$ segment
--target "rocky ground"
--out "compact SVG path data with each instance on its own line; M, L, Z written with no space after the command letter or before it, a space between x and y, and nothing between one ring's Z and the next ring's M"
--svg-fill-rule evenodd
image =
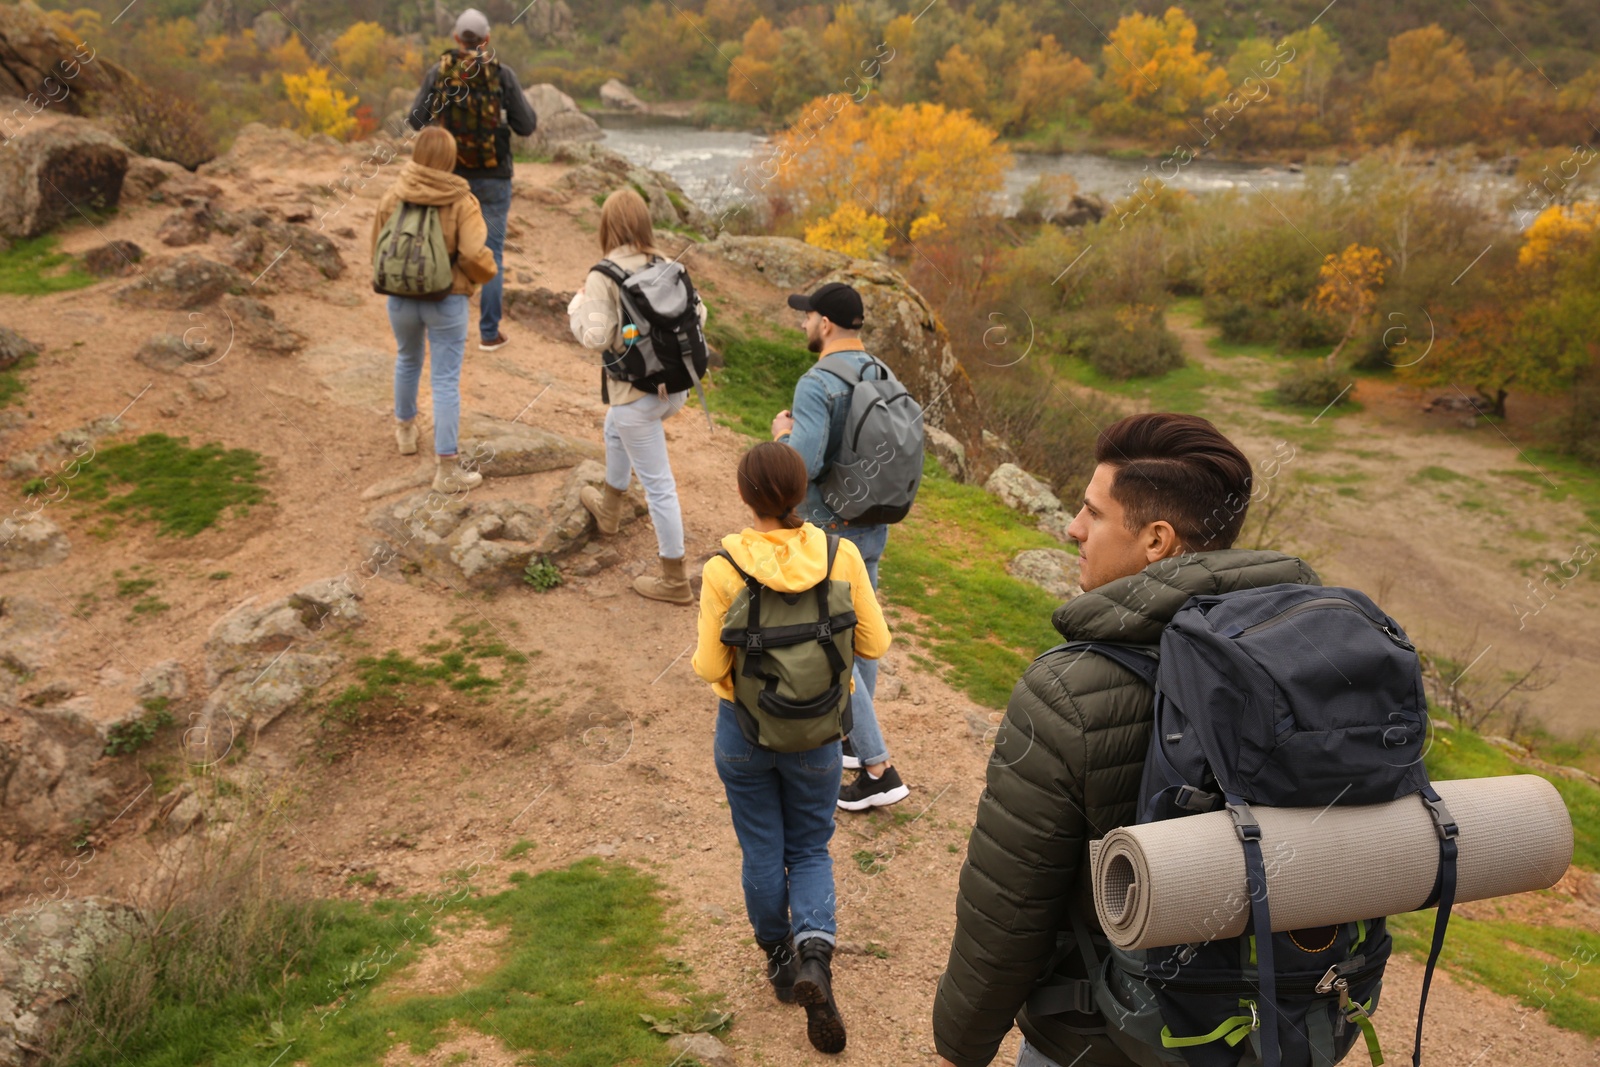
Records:
M9 823L0 829L0 905L36 924L53 896L134 898L158 868L189 862L202 841L255 820L274 864L329 898L430 893L445 873L479 862L483 888L498 890L513 871L556 867L596 854L650 869L664 886L678 948L705 990L722 994L738 1018L727 1038L732 1062L783 1066L821 1060L804 1042L799 1011L772 1002L742 913L736 843L709 756L713 698L689 670L693 611L637 599L631 577L654 565L655 541L645 518L601 544L574 503L576 486L594 478L602 415L594 360L571 342L560 310L597 256L594 194L641 175L581 148L560 163L519 165L506 254L510 346L489 355L469 347L462 387L468 443L489 456L484 487L437 510L420 493L430 463L395 454L390 417L391 343L384 307L365 280L372 207L399 164L371 164L346 149L258 129L197 176L136 162L122 211L66 229L62 248L95 255L111 276L95 287L43 298L0 297L0 319L41 348L22 407L11 409L0 444L13 479L56 475L69 492L20 525L7 549L0 646L15 664L4 697ZM873 1065L928 1060L930 999L948 947L955 884L996 718L910 662L916 641L902 637L886 661L881 719L912 796L891 813L842 817L834 844L843 942L837 981L853 1044L839 1060ZM119 440L157 431L263 454L269 500L193 538L164 537L130 521L97 538L98 512L70 496L69 464L115 430ZM349 732L318 725L327 690L359 654L416 650L471 625L530 658L526 716L451 695L397 701ZM1429 1016L1434 1063L1498 1062L1510 1048L1552 1064L1594 1063L1597 1047L1480 990L1444 981ZM743 519L731 475L745 439L688 408L667 425L694 570ZM686 256L713 306L785 322L784 292L842 264L771 244L730 242ZM162 748L133 759L101 760L106 728L164 696L184 728ZM926 363L961 395L923 302L872 273L886 319L935 353ZM494 954L479 938L446 938L403 980L450 985ZM973 478L994 470L970 410L951 400L946 426ZM1380 1023L1398 1056L1418 969L1397 961ZM492 1039L463 1031L425 1062L512 1063ZM542 594L517 580L528 554L556 556L568 579ZM137 573L169 609L139 615L117 596L119 580ZM659 182L648 189L660 222L694 221ZM1036 514L1051 507L1020 471L999 476ZM1022 564L1070 593L1059 558ZM501 858L520 839L536 846L517 861ZM229 780L231 799L217 800L217 775Z

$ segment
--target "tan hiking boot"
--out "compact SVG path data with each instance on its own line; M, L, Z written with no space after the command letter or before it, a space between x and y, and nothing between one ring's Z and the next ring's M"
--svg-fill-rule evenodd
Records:
M414 455L418 450L418 432L415 419L409 420L396 420L395 431L399 454L404 455Z
M468 469L460 464L457 457L436 457L436 471L432 484L434 490L443 493L452 493L463 492L476 487L482 483L483 477L480 473Z
M603 482L601 489L586 485L580 492L580 501L595 518L600 532L606 535L615 535L620 527L627 490L618 490Z
M694 600L686 573L685 557L673 559L659 556L662 573L661 577L641 576L635 580L634 587L639 594L650 599L681 605L692 605Z

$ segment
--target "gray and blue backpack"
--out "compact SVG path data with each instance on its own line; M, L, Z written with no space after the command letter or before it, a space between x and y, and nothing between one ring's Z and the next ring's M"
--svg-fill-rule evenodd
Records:
M1189 599L1165 629L1158 648L1091 642L1058 646L1111 658L1154 687L1154 721L1140 788L1139 823L1225 810L1232 816L1247 870L1250 922L1243 936L1135 952L1109 946L1103 959L1078 918L1062 950L1082 952L1089 980L1044 986L1029 999L1030 1013L1099 1012L1110 1040L1143 1067L1323 1067L1339 1062L1362 1036L1374 1066L1383 1062L1372 1020L1391 946L1383 915L1337 926L1273 933L1261 832L1250 806L1307 807L1384 804L1414 794L1432 813L1441 850L1431 905L1438 908L1419 1006L1413 1064L1419 1064L1425 1004L1455 895L1457 827L1430 783L1423 762L1427 709L1419 658L1400 626L1363 594L1352 589L1286 584Z

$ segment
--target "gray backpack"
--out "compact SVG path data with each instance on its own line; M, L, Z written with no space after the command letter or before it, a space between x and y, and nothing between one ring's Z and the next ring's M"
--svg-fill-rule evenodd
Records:
M886 366L875 359L865 366L876 368L876 377L866 378L839 355L830 355L819 361L816 367L840 378L854 386L837 457L819 482L825 505L845 522L857 525L895 524L906 517L915 499L923 472L923 410Z
M440 300L450 295L453 285L453 265L455 257L447 251L439 210L436 206L405 202L401 202L382 226L375 249L373 267L373 288L377 293L421 300Z

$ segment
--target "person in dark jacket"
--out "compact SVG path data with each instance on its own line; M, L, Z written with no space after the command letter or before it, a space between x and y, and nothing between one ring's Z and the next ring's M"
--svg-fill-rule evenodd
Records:
M458 158L454 173L466 179L483 212L497 274L483 285L480 295L480 350L491 351L508 343L501 330L504 267L503 256L513 172L511 133L527 137L536 130L537 118L512 70L500 64L489 47L490 29L486 16L470 7L458 17L453 34L458 48L442 54L440 62L428 70L406 120L415 131L435 123L443 126L457 138Z
M933 1024L940 1065L985 1067L1015 1022L1024 1038L1018 1067L1133 1067L1134 1062L1111 1042L1100 1014L1035 1012L1027 1007L1030 995L1043 985L1060 986L1087 976L1078 951L1056 952L1072 936L1074 913L1102 956L1108 943L1095 916L1088 845L1117 827L1134 824L1142 769L1153 716L1153 692L1131 671L1094 653L1053 651L1034 660L1015 688L995 743L960 879L952 947L935 999ZM1097 465L1069 534L1080 546L1080 596L1056 610L1052 622L1064 639L1156 645L1166 624L1189 597L1285 583L1322 584L1307 563L1281 553L1232 549L1251 499L1250 461L1209 422L1196 416L1149 412L1124 419L1104 429L1095 444Z

